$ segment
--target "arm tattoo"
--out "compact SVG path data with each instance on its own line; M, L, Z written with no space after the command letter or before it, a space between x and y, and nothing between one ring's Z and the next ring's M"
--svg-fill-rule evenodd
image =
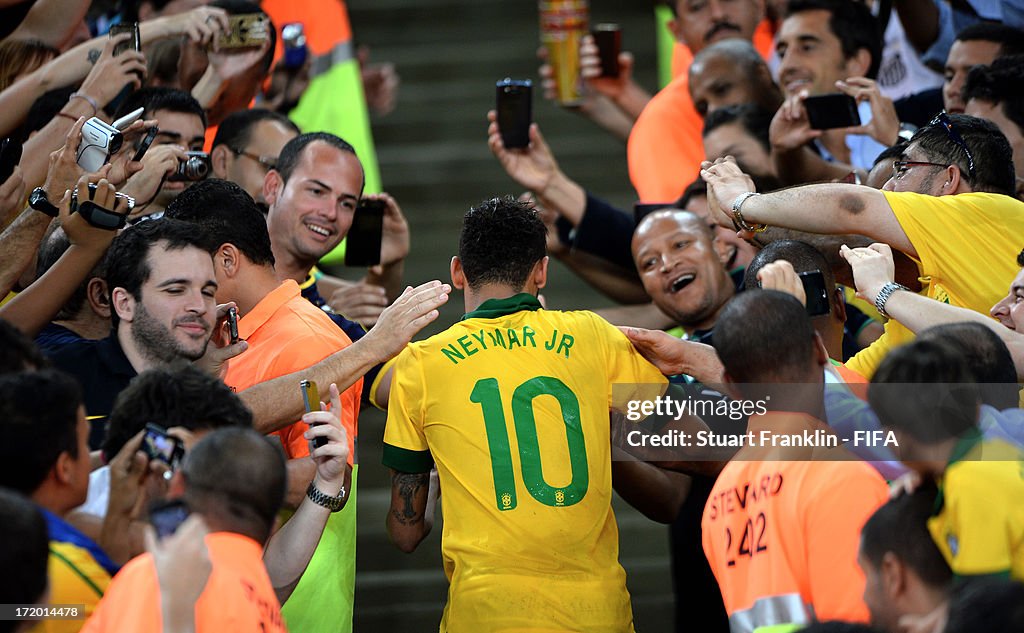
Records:
M415 509L415 498L422 492L425 496L429 485L429 473L404 473L394 472L392 478L393 489L398 489L398 494L401 499L401 507L394 509L392 513L395 519L402 525L411 525L423 522L424 513Z

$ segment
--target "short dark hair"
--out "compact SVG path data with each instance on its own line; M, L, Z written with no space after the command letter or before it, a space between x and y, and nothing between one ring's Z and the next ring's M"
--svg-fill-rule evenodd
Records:
M948 589L952 581L952 571L931 536L926 524L934 509L938 492L933 482L925 482L913 492L895 497L879 508L867 521L861 531L861 554L876 567L880 567L885 553L892 552L932 589L943 591Z
M205 110L191 94L177 89L165 87L146 87L134 92L124 100L114 116L115 119L125 115L141 107L144 108L144 117L149 118L158 110L166 110L172 112L196 115L201 119L204 129L208 124Z
M459 244L459 258L468 283L473 290L490 283L506 284L516 289L524 287L535 264L546 256L546 228L531 203L517 200L511 196L488 199L470 210L464 215Z
M0 569L5 570L0 579L0 596L12 603L27 605L38 603L47 587L49 548L49 538L47 526L42 514L35 504L24 496L11 490L0 488ZM10 621L0 623L0 631L12 631L17 622Z
M48 367L49 363L32 340L6 319L0 318L0 375Z
M1011 355L1006 345L996 333L981 323L969 322L963 322L933 326L918 333L918 340L940 340L957 349L978 384L981 401L1000 410L1017 407L1019 401L1016 369Z
M705 117L702 136L705 137L720 126L737 123L768 152L772 151L769 136L769 128L774 114L766 111L753 104L736 104L716 109Z
M216 516L227 530L247 535L262 543L268 538L278 512L284 500L287 480L284 454L279 443L273 442L251 429L233 427L217 429L200 440L186 456L182 468L185 484L185 499L191 509L201 514Z
M275 111L259 108L235 111L228 115L219 125L211 147L224 145L233 152L244 150L250 143L253 131L258 124L265 121L272 121L278 123L299 134L300 130L288 117Z
M0 436L4 437L0 445L0 484L29 496L42 484L62 453L67 452L73 457L78 457L78 439L77 435L78 411L81 401L81 390L77 382L68 375L53 369L46 369L39 371L0 375Z
M928 155L929 159L955 164L959 167L962 177L970 184L973 190L1012 195L1015 191L1015 177L1012 148L1005 136L994 123L984 119L960 114L949 114L948 118L954 131L959 135L974 159L975 177L970 176L968 156L963 147L953 139L942 123L934 121L918 129L911 139L911 145L915 144Z
M878 22L864 3L845 0L789 0L785 14L787 18L798 13L816 10L822 10L830 12L829 29L840 41L842 53L845 59L853 58L860 49L866 49L872 58L866 77L874 79L877 75L881 62L883 43Z
M108 459L116 455L128 440L145 427L146 423L153 422L165 428L180 427L190 430L208 430L231 426L252 428L252 414L237 395L221 381L187 362L179 361L168 366L150 369L136 376L126 388L118 394L108 419L106 434L102 448Z
M976 66L969 71L962 93L962 98L965 103L974 98L1000 107L1003 114L1024 133L1024 55L1015 55L1008 57L1000 57L988 66ZM1019 35L1024 38L1024 31Z
M728 302L716 321L712 343L727 373L736 383L769 383L798 382L807 374L816 343L816 334L803 306L791 295L777 291L757 289L740 293Z
M107 282L111 305L113 305L112 294L115 288L123 288L137 300L141 300L141 287L149 278L152 272L148 264L148 255L157 243L162 241L166 243L165 250L180 250L191 247L212 253L210 242L195 226L189 223L167 218L162 218L155 220L149 220L138 223L121 232L112 242L107 254ZM116 327L120 321L116 311L112 309L111 314L112 325Z
M882 361L872 378L867 397L883 426L902 431L923 444L934 444L950 439L962 437L971 429L976 429L980 397L975 379L959 349L943 340L916 340L890 352Z
M872 168L879 163L888 159L901 159L910 142L906 140L899 140L898 142L882 150L876 157L872 163Z
M1017 633L1024 630L1024 583L1013 580L986 577L967 579L957 584L957 590L953 592L949 602L947 623L943 633Z
M253 264L273 267L275 261L271 246L271 242L265 218L250 195L235 183L214 178L210 178L199 182L181 192L167 207L166 217L198 226L212 248L216 249L227 242L233 245Z
M1024 31L999 23L981 21L968 26L960 30L955 37L955 41L985 41L1001 45L998 57L1010 56L1024 53Z
M37 258L36 275L37 279L47 272L64 254L70 247L70 241L66 234L61 227L55 225L53 230L49 231L41 242ZM52 320L56 321L73 319L81 309L87 298L87 292L90 281L95 277L106 278L106 257L102 257L76 289Z
M706 188L708 184L699 175L695 180L688 185L678 200L671 206L680 209L684 209L693 197L706 197L707 192Z
M801 273L818 271L822 273L826 289L830 292L829 296L831 307L835 285L835 278L832 269L824 255L814 247L808 243L796 240L775 240L764 247L758 252L747 266L744 276L744 287L748 290L758 288L757 274L767 264L780 260L785 260L789 262L797 273Z
M359 159L353 146L336 135L326 132L303 133L292 139L283 147L279 157L276 170L280 175L283 182L287 183L293 171L300 161L304 151L309 144L318 141L326 143L340 151L350 153ZM365 186L365 169L363 175L363 186ZM362 192L361 186L360 197Z
M1018 253L1016 260L1017 265L1023 268L1024 268L1024 249L1022 249L1020 253Z

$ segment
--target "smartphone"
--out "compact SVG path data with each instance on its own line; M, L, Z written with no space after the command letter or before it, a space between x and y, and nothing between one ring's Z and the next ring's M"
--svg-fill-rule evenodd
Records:
M233 307L228 309L227 322L229 327L230 343L234 344L239 342L237 309Z
M153 526L159 539L163 539L173 535L180 526L189 516L190 510L187 504L181 499L154 502L149 508L149 521Z
M141 43L138 23L132 22L130 23L120 23L111 26L109 30L109 37L113 38L123 33L131 33L132 37L116 45L113 51L113 56L117 56L127 50L141 51Z
M153 423L147 423L141 449L151 460L156 460L168 466L170 474L177 470L184 456L185 450L183 442L179 438L169 435L165 429Z
M14 169L19 163L21 159L23 146L21 142L14 138L5 138L0 144L0 183L4 182L9 179L12 174Z
M634 204L634 219L635 225L639 226L642 220L648 215L656 211L674 208L674 203L642 203L638 202Z
M354 212L352 224L347 234L344 262L346 266L357 267L365 267L374 266L380 264L383 227L383 220L386 204L385 200L373 199L362 199Z
M861 125L861 121L856 100L848 95L840 93L806 97L804 105L811 128L819 130L852 127Z
M808 272L797 273L802 282L806 297L806 309L808 316L812 317L826 315L831 312L830 289L826 287L824 277L822 271L808 271Z
M302 392L305 410L306 412L319 411L321 410L317 386L315 382L306 380L300 381L300 388ZM327 444L327 439L323 437L316 437L311 442L313 448L319 448Z
M147 152L159 132L159 128L155 127L151 127L147 132L146 136L141 140L137 150L131 161L137 162L141 160Z
M507 78L496 83L496 105L498 122L504 146L509 149L524 148L529 145L529 130L532 119L532 84L530 80L514 80Z
M598 50L601 67L601 77L618 78L620 71L618 59L621 50L621 39L622 35L621 28L618 24L606 24L597 24L591 32Z
M270 24L268 16L263 13L251 13L247 14L229 15L229 31L221 36L219 43L220 49L246 48L259 47L269 39L269 32Z

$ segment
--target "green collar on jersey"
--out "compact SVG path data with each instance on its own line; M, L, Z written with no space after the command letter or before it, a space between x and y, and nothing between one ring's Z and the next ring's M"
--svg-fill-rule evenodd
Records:
M526 310L533 311L543 308L536 296L526 293L520 293L510 297L499 299L490 299L481 304L477 309L465 314L461 320L476 318L482 318L486 319L497 318Z

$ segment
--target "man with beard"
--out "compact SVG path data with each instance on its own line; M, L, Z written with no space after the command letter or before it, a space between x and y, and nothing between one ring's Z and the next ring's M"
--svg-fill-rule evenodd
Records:
M96 341L85 341L64 347L51 358L55 366L76 377L83 389L85 406L90 424L89 446L96 450L103 440L105 420L117 395L140 372L181 358L194 362L205 353L216 319L215 294L217 287L211 253L195 226L177 221L162 219L138 224L121 233L112 243L107 255L109 266L107 275L113 329L109 337Z

